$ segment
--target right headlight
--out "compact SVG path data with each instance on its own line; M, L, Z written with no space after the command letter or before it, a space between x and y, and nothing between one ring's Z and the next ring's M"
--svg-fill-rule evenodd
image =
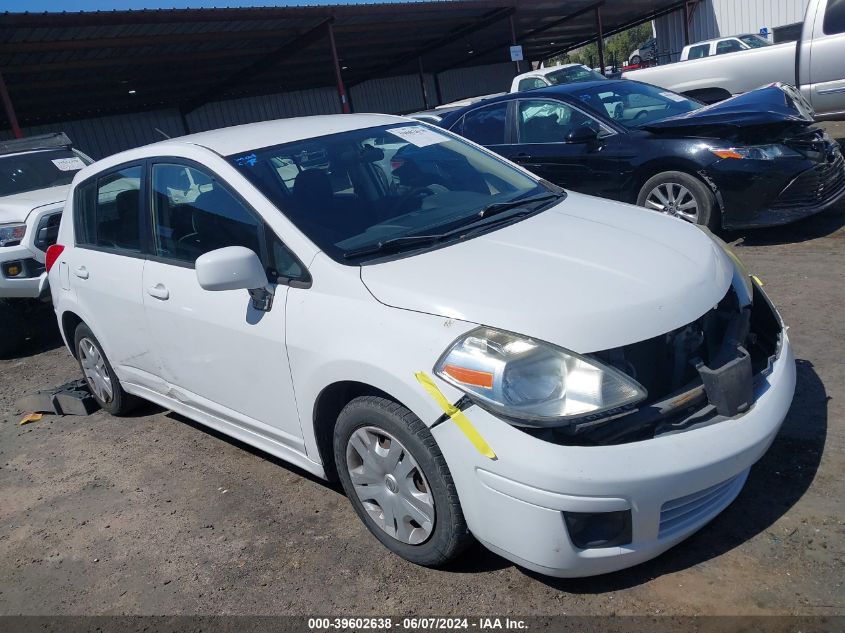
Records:
M620 413L648 396L645 388L625 374L598 361L538 340L491 328L480 327L459 338L443 355L434 368L436 375L465 393L476 403L519 425L538 427L563 426L574 420Z

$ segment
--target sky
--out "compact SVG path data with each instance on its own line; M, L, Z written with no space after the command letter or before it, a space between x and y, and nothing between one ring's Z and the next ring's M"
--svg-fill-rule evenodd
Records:
M285 6L292 5L361 4L363 0L292 0L287 2L283 1L263 0L3 0L0 4L0 11L17 12L41 12L46 11L57 12L66 11L70 12L81 11L143 9L217 7ZM414 0L378 0L377 2L410 1ZM367 1L373 4L373 0Z

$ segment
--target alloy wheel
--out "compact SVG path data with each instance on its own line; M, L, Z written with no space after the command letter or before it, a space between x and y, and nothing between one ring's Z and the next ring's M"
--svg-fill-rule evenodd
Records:
M694 223L698 223L699 213L698 203L692 192L683 185L678 183L668 182L657 185L648 195L645 202L646 207L672 215Z
M434 497L421 468L406 447L396 438L382 429L371 426L364 426L355 430L349 438L346 450L346 465L356 494L370 518L385 532L400 542L412 545L418 545L426 541L433 532L435 520Z
M114 394L111 376L105 362L105 358L96 345L89 338L82 338L79 343L79 356L84 375L90 389L101 402L108 403L113 399Z

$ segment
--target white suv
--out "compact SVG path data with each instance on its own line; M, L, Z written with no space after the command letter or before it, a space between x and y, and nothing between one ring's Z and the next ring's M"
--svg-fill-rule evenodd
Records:
M795 365L785 329L766 296L719 241L683 221L636 207L565 192L462 138L419 122L383 115L340 115L258 123L174 139L108 157L76 175L58 238L46 257L55 308L63 335L103 409L123 414L140 396L324 477L340 479L357 513L372 533L391 550L418 564L442 565L475 537L510 560L548 575L582 576L612 571L652 558L701 527L735 499L753 463L766 451L788 410L795 385ZM394 138L388 162L378 145Z
M92 162L88 157L73 148L66 135L58 133L0 142L0 333L0 357L9 354L23 341L24 310L29 300L48 299L47 278L44 264L46 248L55 243L62 211L71 180L76 172Z

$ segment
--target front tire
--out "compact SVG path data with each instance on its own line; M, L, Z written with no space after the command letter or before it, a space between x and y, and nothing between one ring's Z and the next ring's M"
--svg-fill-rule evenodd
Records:
M714 193L701 181L688 173L676 171L666 171L658 174L649 179L642 187L638 195L637 204L641 206L683 219L692 223L705 226L714 231L719 228L719 214Z
M642 63L642 59L640 55L633 55L630 61L632 66L633 65L639 65Z
M137 399L124 391L99 342L86 324L82 323L75 329L74 347L80 367L90 390L96 401L102 409L114 415L119 416L128 413L137 403Z
M465 522L454 483L445 460L428 428L408 409L397 403L382 397L364 396L353 400L340 412L334 434L334 457L341 483L357 514L374 536L391 551L411 562L427 566L438 566L452 560L473 541Z

